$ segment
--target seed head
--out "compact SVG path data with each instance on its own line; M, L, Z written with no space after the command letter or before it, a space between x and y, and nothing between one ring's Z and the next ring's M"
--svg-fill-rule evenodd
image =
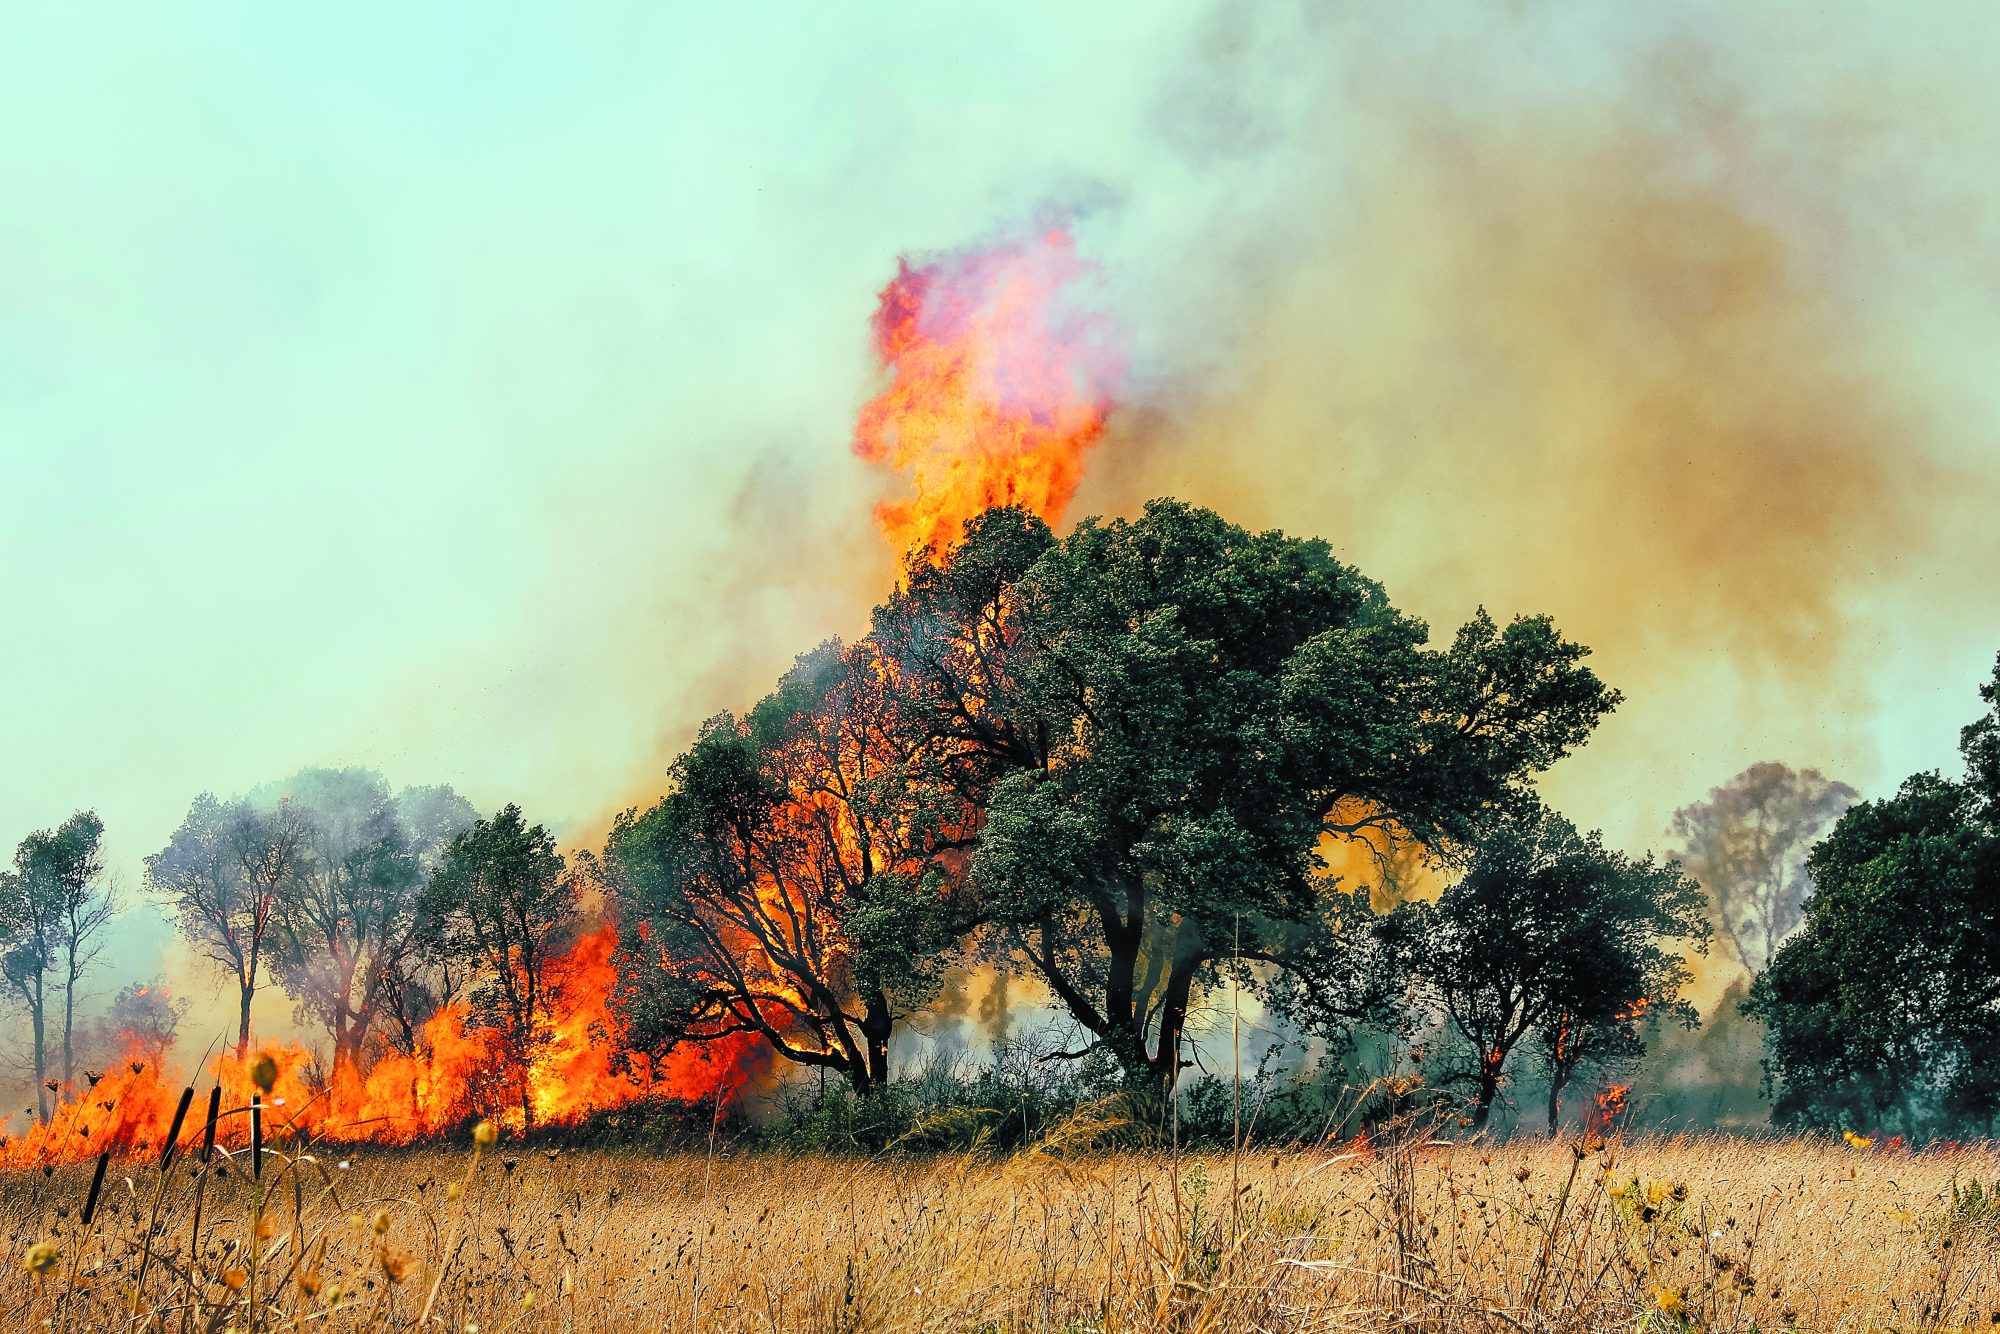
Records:
M483 1147L492 1145L497 1141L498 1129L491 1120L481 1120L474 1126L472 1134L475 1144Z
M38 1275L45 1275L56 1268L61 1258L60 1247L52 1240L41 1240L28 1247L24 1257L24 1267L27 1272Z

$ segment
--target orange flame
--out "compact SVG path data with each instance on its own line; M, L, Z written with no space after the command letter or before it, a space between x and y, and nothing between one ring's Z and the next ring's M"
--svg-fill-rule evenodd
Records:
M1588 1129L1595 1132L1603 1132L1614 1128L1629 1110L1628 1100L1631 1089L1630 1084L1615 1084L1607 1087L1597 1095L1588 1123Z
M615 928L605 927L583 936L567 953L550 962L547 979L557 999L550 1027L525 1071L514 1071L495 1030L478 1027L464 1004L447 1005L425 1024L416 1054L384 1053L363 1073L343 1065L322 1081L310 1050L297 1045L264 1048L276 1065L276 1079L264 1098L266 1134L275 1139L294 1129L323 1142L399 1144L448 1133L480 1114L518 1131L523 1124L517 1081L525 1079L538 1126L568 1125L647 1097L728 1104L762 1066L755 1040L740 1035L652 1062L635 1055L619 1067L625 1038L613 1009ZM119 1155L159 1152L168 1133L182 1083L136 1053L98 1076L92 1085L60 1100L50 1119L0 1144L0 1167L30 1167L89 1158L107 1150ZM238 1147L250 1141L247 1107L256 1088L249 1074L250 1060L224 1055L209 1072L224 1092L217 1142ZM198 1144L204 1130L199 1102L179 1133L182 1145Z
M913 267L906 258L882 293L873 324L873 348L891 383L859 412L853 447L858 457L906 473L915 495L878 504L874 514L887 539L900 552L947 551L960 538L963 522L996 505L1018 505L1053 523L1059 518L1080 485L1085 451L1101 437L1124 368L1105 321L1084 299L1099 278L1096 267L1081 259L1068 229L1058 225L1009 242L948 254Z

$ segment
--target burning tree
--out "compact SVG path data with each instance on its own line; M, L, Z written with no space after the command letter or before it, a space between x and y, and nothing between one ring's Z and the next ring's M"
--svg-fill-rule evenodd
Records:
M556 850L554 839L541 825L528 826L519 807L510 803L490 821L481 819L452 838L423 894L419 912L434 953L463 961L466 971L480 978L470 994L475 1018L502 1034L503 1049L518 1080L524 1130L534 1127L533 1093L526 1078L553 1018L547 965L573 930L578 903L578 877Z
M1483 833L1468 870L1433 903L1400 908L1388 926L1419 992L1473 1053L1473 1121L1485 1125L1516 1047L1538 1034L1549 1084L1549 1125L1555 1131L1565 1085L1584 1063L1622 1060L1639 1048L1638 1025L1646 1018L1671 1017L1692 1027L1697 1015L1679 995L1690 975L1681 949L1705 951L1709 934L1699 887L1674 864L1630 859L1604 847L1598 833L1581 834L1565 819L1531 802L1496 818Z
M1709 794L1708 800L1681 808L1674 814L1672 832L1681 845L1681 860L1710 896L1713 917L1733 955L1751 975L1759 974L1803 918L1803 906L1812 888L1805 861L1811 846L1858 797L1856 790L1813 769L1798 771L1778 762L1755 764Z
M296 874L284 881L273 905L272 966L301 1011L324 1024L332 1037L335 1077L359 1075L365 1045L417 943L419 897L426 877L451 834L476 818L468 803L448 788L414 788L393 796L381 775L358 769L308 769L250 801L275 806L287 796L306 821L306 853Z
M866 643L848 648L832 643L805 657L748 716L714 718L673 768L674 791L645 813L627 812L617 821L604 858L625 914L626 1008L635 1040L654 1049L754 1033L789 1061L838 1071L863 1094L888 1077L888 1040L898 1019L936 994L944 949L974 920L958 894L973 814L933 766L924 739L892 708L883 684L886 666Z

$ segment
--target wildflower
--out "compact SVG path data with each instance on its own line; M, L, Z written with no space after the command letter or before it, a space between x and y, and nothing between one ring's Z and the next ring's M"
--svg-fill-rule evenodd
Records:
M1677 1315L1683 1310L1683 1298L1679 1289L1662 1285L1653 1289L1652 1295L1661 1312L1668 1315Z
M248 1067L248 1075L253 1085L266 1094L270 1093L275 1084L278 1072L276 1060L267 1050L253 1058Z
M389 1229L391 1221L390 1215L386 1209L378 1209L374 1214L371 1221L371 1226L374 1233L379 1236L386 1234Z
M310 1298L318 1295L323 1285L323 1278L318 1270L302 1270L298 1277L298 1286L306 1297Z
M498 1133L497 1127L489 1120L482 1120L474 1126L472 1134L475 1144L483 1147L492 1145L497 1141Z
M414 1256L408 1253L393 1252L384 1246L377 1249L377 1258L382 1270L391 1283L400 1283L414 1262Z
M521 1300L521 1304L523 1311L532 1309L536 1302L536 1295L531 1289L523 1293Z
M1845 1142L1852 1148L1859 1150L1864 1150L1872 1146L1873 1140L1862 1136L1851 1130L1843 1130L1842 1135Z
M241 1291L246 1284L248 1276L247 1269L238 1267L225 1270L222 1274L222 1278L226 1286L233 1291Z
M29 1247L24 1256L24 1267L27 1272L43 1276L55 1269L60 1262L61 1254L57 1243L51 1240L44 1240L35 1243Z

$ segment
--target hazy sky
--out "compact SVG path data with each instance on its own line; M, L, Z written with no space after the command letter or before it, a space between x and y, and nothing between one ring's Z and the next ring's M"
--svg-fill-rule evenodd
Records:
M1996 463L1996 21L1987 7L1799 6L1355 5L1146 5L65 5L16 10L0 53L0 687L0 844L94 805L128 881L201 789L234 794L312 763L366 763L399 783L450 782L486 810L510 799L575 838L657 789L664 763L703 715L754 700L793 653L861 625L889 570L867 521L876 480L846 453L854 409L872 392L865 320L899 253L962 245L1052 202L1078 209L1135 351L1135 400L1100 451L1086 506L1121 509L1162 490L1327 539L1433 621L1552 609L1632 701L1556 790L1627 843L1655 836L1673 807L1759 758L1825 765L1871 791L1951 752L2000 637Z

